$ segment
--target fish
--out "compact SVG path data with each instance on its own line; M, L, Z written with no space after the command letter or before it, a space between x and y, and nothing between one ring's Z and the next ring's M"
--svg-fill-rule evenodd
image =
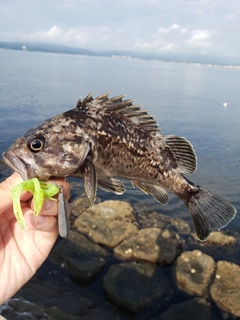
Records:
M162 205L168 204L168 191L173 192L183 201L189 210L198 239L203 242L213 230L219 230L226 225L235 217L237 210L230 202L190 181L186 176L193 173L197 167L197 160L195 152L191 143L183 137L162 133L154 117L139 104L133 104L134 99L125 99L125 94L109 98L109 91L95 98L91 92L83 101L79 99L75 108L48 119L38 126L29 130L22 136L17 139L3 155L3 160L25 180L37 177L41 181L47 180L51 177L72 177L83 178L85 191L93 206L98 188L122 195L126 190L121 178L131 181L133 187L153 196Z

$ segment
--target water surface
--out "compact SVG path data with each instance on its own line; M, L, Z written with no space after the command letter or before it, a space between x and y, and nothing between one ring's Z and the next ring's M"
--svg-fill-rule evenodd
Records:
M184 136L191 141L198 156L198 169L189 179L228 199L240 210L240 148L239 144L240 130L240 98L239 93L240 81L239 70L166 62L116 59L75 55L40 53L0 50L0 154L8 148L18 136L47 118L74 107L79 97L85 97L89 92L94 91L94 97L111 89L111 96L126 93L127 98L135 98L137 103L143 104L145 109L156 116L162 132L177 135ZM129 191L120 199L148 203L154 210L175 216L179 216L191 222L187 209L177 197L171 194L169 206L164 207L159 204L150 196L146 196L139 192ZM238 215L234 221L227 227L240 233L240 219ZM0 163L1 177L3 180L10 172ZM100 191L98 194L103 198L115 198L115 196ZM228 103L226 109L220 104L224 102Z

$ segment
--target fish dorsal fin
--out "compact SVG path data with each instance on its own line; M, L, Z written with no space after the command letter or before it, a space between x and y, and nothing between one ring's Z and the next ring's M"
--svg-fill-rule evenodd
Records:
M135 105L132 104L135 99L131 99L123 100L126 95L121 95L111 98L107 96L112 92L109 91L99 96L94 99L92 97L93 92L88 95L83 101L79 100L77 104L76 108L84 112L90 109L103 109L107 112L112 112L116 114L119 114L127 118L132 122L148 131L152 132L154 135L161 134L160 130L155 120L154 116L148 114L148 110L141 110L142 105L139 104Z
M106 102L105 107L108 112L113 112L121 115L128 118L130 121L144 128L145 130L160 134L161 133L159 128L153 115L149 115L147 110L145 110L141 109L142 105L141 104L133 105L134 99L121 100L124 96L125 95L121 95L113 98L111 98Z
M168 202L168 194L163 187L155 185L148 184L144 182L136 181L131 180L133 187L137 187L138 188L142 191L147 194L151 194L158 202L164 205L166 205Z
M197 162L196 155L192 146L190 142L183 137L181 137L170 135L165 135L161 137L162 139L166 144L169 148L173 155L176 161L181 172L182 173L190 174L194 172L195 171L197 166Z
M89 104L93 101L92 94L93 96L93 91L89 94L88 94L83 101L81 101L81 97L78 101L76 107L79 110L84 111L88 110Z

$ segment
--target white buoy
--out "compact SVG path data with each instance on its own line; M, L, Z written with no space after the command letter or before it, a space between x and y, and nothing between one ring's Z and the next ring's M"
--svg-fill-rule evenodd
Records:
M224 102L220 104L225 108L227 107L228 103L227 102Z

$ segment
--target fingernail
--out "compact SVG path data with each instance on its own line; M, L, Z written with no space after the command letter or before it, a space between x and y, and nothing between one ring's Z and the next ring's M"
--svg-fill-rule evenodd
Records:
M30 229L35 229L39 227L40 225L40 227L46 223L46 221L47 217L42 215L34 216L36 215L30 214L25 217L25 221L27 225Z
M38 215L35 219L36 219L37 225L38 226L44 225L46 222L47 217L42 215Z
M45 199L44 202L44 204L43 209L47 211L53 209L54 203L54 201L49 199Z

